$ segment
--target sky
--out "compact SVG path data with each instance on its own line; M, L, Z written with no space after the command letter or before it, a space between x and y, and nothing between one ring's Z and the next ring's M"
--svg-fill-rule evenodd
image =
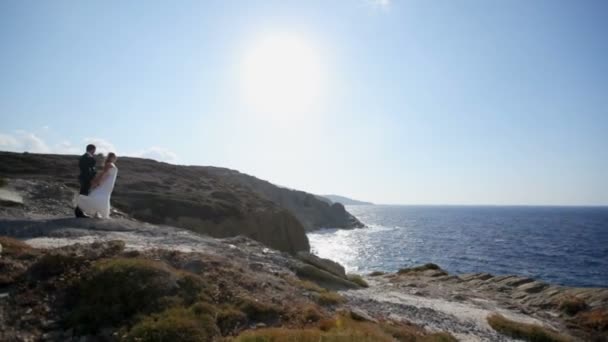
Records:
M363 0L325 1L24 1L0 1L0 150L81 154L86 143L95 143L102 152L112 151L124 156L139 156L179 164L224 166L285 186L320 194L334 193L377 203L406 204L569 205L608 205L608 2L602 1Z

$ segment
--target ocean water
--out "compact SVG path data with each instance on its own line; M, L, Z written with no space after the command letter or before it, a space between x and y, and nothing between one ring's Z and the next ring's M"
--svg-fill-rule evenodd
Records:
M366 273L376 270L394 272L400 268L432 262L453 273L488 272L496 275L515 274L541 279L549 283L585 287L608 287L608 207L453 206L346 206L348 210L370 228L351 230L326 229L309 234L312 250L319 255L339 262L345 266L349 272Z

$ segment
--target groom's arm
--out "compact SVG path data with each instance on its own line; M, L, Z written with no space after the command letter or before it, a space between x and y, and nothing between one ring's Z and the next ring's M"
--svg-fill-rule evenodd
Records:
M94 178L92 182L92 189L100 185L103 180L105 176L112 166L110 165L112 164L106 164L104 167L103 171Z
M88 156L89 158L89 169L90 179L93 179L96 175L96 160L94 157Z

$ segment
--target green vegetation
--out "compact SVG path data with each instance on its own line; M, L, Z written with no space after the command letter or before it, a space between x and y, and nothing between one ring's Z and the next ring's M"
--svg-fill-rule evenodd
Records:
M274 321L279 317L282 312L281 308L275 305L271 304L264 303L251 298L241 298L237 306L239 310L246 314L249 319L253 321L260 322Z
M558 307L559 309L569 315L574 315L586 309L588 304L582 299L572 295L566 295L560 299Z
M384 275L385 273L386 272L378 271L374 271L370 273L369 276L373 277L380 276Z
M532 342L568 342L572 340L566 336L538 325L518 322L510 320L499 314L493 314L486 318L491 327L500 333L514 338Z
M368 287L369 287L368 283L364 280L362 276L357 274L348 274L347 276L348 280L349 280L354 283L359 285L359 286L367 288Z
M209 287L202 279L194 275L179 271L159 262L135 258L130 259L122 258L99 260L82 281L77 284L72 292L73 310L68 319L74 325L79 326L85 331L95 331L103 326L117 325L131 319L137 314L145 314L159 311L165 308L179 304L190 304L200 296L204 296Z
M214 318L206 313L195 313L196 310L180 308L173 308L157 314L151 315L143 319L130 330L125 339L127 341L180 341L189 342L208 341L219 334Z
M230 306L226 306L218 311L216 315L216 322L222 334L227 335L239 330L247 324L248 318L246 314L239 310Z
M81 266L84 260L82 257L64 255L62 254L47 254L42 257L30 267L29 274L36 279L44 279L62 274L68 270L74 270Z
M1 177L0 178L0 188L6 186L7 184L7 182L5 178Z
M441 270L441 268L437 265L432 263L428 263L421 266L414 267L410 268L405 268L399 269L397 273L400 274L405 274L415 272L419 272L429 270Z

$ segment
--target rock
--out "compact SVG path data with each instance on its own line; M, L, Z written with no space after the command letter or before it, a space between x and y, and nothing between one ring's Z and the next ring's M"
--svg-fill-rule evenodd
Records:
M300 277L314 282L320 286L331 290L350 289L360 288L360 286L352 282L309 264L304 264L296 266L295 274Z
M6 206L10 207L19 206L23 206L23 200L22 196L15 191L14 190L4 189L0 189L0 206Z
M508 277L501 281L497 282L497 286L502 286L517 287L524 284L535 281L532 279L526 277L514 276L510 276L512 277Z
M372 317L365 311L361 309L355 308L354 308L349 311L351 318L352 318L359 321L365 321L377 323L379 321Z
M277 186L271 183L237 171L221 168L215 168L211 167L206 170L220 178L236 185L245 187L251 190L275 203L295 216L304 227L306 231L311 231L327 227L344 228L348 229L353 228L361 228L365 226L352 215L346 211L343 205L339 203L330 204L326 200L318 198L317 196L303 191L294 190Z
M431 277L437 277L446 276L447 274L448 273L442 270L427 270L420 273L424 276Z
M298 252L296 256L304 262L319 268L335 275L342 278L347 279L344 267L338 263L328 259L321 258L315 255L308 252Z
M548 284L541 282L537 281L533 281L533 282L528 283L518 286L516 290L521 291L531 294L532 293L537 293L543 290L549 286Z
M42 340L49 341L55 341L60 340L63 335L64 334L60 331L50 331L48 332L43 334L42 336Z

